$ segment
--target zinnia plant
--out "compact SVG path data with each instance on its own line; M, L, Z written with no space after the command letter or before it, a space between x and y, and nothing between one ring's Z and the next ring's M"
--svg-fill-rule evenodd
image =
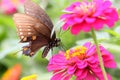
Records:
M60 51L59 53L55 55L51 58L47 68L48 68L48 71L53 71L53 75L54 74L52 78L50 79L53 80L70 80L70 79L73 75L77 77L76 78L75 80L96 80L96 79L100 80L104 80L104 76L103 75L100 67L100 63L98 57L96 49L96 46L92 44L89 42L86 43L82 46L80 46L73 48L70 49L65 52L64 51ZM115 62L112 54L101 45L99 45L100 50L102 57L104 65L107 68L116 68L116 62ZM111 76L107 73L107 76L109 80L112 80Z
M64 30L70 29L69 28L70 26L71 32L72 34L76 35L81 31L87 32L91 31L92 28L96 30L99 30L103 28L105 23L107 25L108 25L109 28L112 28L116 21L118 21L118 14L116 8L112 7L112 3L108 0L93 0L90 2L89 2L86 0L82 1L84 2L75 2L68 7L64 10L65 14L62 15L61 18L64 22L63 29Z

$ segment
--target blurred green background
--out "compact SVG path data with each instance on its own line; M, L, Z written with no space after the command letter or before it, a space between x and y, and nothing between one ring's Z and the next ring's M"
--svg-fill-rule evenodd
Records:
M37 74L38 76L38 80L49 80L52 75L52 74L47 72L46 65L47 67L48 60L51 56L59 50L59 48L54 48L54 51L47 56L47 58L41 58L41 50L34 56L33 57L29 57L22 55L22 52L20 51L23 45L19 43L20 39L18 37L16 32L16 28L13 22L13 21L12 17L14 13L19 12L23 13L24 10L23 5L23 1L25 0L7 0L9 2L4 2L5 0L1 0L0 1L0 78L4 76L3 75L6 71L8 69L12 67L16 64L20 64L22 68L22 71L20 76L19 79L25 76L33 74ZM113 79L114 80L119 80L120 78L120 38L120 21L116 23L115 28L114 26L111 30L106 27L100 31L99 32L95 32L97 33L97 37L100 43L106 47L114 56L117 63L117 68L115 69L108 69L107 71L112 75ZM80 1L78 0L32 0L37 3L41 6L41 7L45 9L47 13L50 17L55 25L61 26L56 23L59 22L59 18L62 13L62 10L70 4L75 1ZM92 41L91 34L92 33L85 33L81 32L78 36L74 36L69 33L69 31L61 33L62 34L60 37L59 33L59 30L56 30L56 31L58 35L61 39L66 49L68 49L77 45L81 45L88 41ZM113 6L117 8L119 11L120 7L120 1L118 0L112 0L113 4ZM13 5L15 6L11 7L9 7ZM7 4L7 8L6 6ZM69 38L69 42L68 40Z

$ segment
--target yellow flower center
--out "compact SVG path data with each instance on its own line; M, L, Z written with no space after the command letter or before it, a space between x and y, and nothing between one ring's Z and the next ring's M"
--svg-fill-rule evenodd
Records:
M77 57L81 60L85 58L85 53L87 48L83 46L79 46L73 49L67 50L65 54L63 55L67 58L66 59L74 58L72 57Z

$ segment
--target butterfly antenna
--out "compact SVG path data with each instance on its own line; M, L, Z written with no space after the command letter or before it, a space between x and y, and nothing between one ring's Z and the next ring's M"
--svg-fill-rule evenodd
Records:
M59 33L59 37L60 39L63 35L64 34L69 31L70 28L69 28L65 31L62 32L62 31L61 27Z
M64 23L64 21L62 20L61 20L57 21L57 22L54 26L51 33L51 38L53 34L54 34L55 30L60 30L59 33L61 33L61 28Z
M62 30L61 27L58 33L58 37L60 38L62 33Z
M67 50L67 49L63 43L61 42L60 44L62 49L65 51Z
M65 52L67 49L63 43L61 38L69 29L66 31L62 32L62 31L61 27L59 33L59 37L61 40L61 44L60 42L61 47Z

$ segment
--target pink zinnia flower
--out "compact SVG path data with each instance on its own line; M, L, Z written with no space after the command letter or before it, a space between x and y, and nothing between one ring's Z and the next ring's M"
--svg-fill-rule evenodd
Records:
M113 27L113 25L114 25L117 20L118 22L118 14L115 8L112 7L112 3L108 0L92 0L91 2L87 2L87 0L86 0L82 2L76 2L71 5L64 10L66 13L61 16L61 19L63 19L65 23L64 24L62 28L64 29L62 30L67 30L70 26L71 28L71 33L75 35L77 35L80 31L89 32L91 29L92 28L96 29L94 30L99 30L103 28L104 24L108 25L109 28Z
M0 5L0 9L2 13L8 14L12 14L16 12L17 11L17 7L22 3L22 5L25 0L1 0Z
M76 76L76 80L96 80L96 79L100 80L104 80L104 78L100 67L99 60L97 54L96 47L95 45L91 45L91 44L92 43L88 42L83 45L84 46L79 46L71 49L65 52L61 51L59 53L55 55L51 58L47 68L48 68L48 71L53 71L53 75L54 74L52 78L50 79L53 80L70 80L70 79L73 75ZM102 55L104 66L107 68L116 68L116 62L115 62L113 57L111 53L104 48L103 46L99 45L100 51ZM111 76L108 73L107 75L109 80L112 80Z

